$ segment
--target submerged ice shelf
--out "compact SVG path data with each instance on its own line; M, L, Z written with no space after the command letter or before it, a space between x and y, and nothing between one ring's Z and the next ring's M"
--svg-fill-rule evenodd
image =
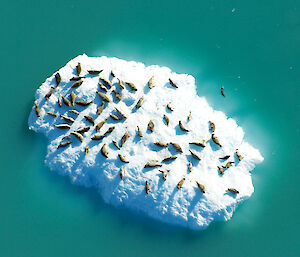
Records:
M233 119L227 118L223 112L213 110L203 97L197 96L194 78L190 75L173 73L168 67L151 66L145 67L143 63L129 62L117 58L91 57L80 55L69 62L56 73L45 81L36 92L36 100L29 117L29 128L42 133L48 138L49 142L46 164L60 174L69 176L74 183L97 189L105 201L116 206L122 205L162 221L195 229L205 229L212 221L229 219L239 202L250 197L254 190L250 172L263 158L257 150L243 140L244 132ZM91 127L85 132L77 131L85 127ZM219 159L229 154L229 159ZM236 149L242 156L240 161Z

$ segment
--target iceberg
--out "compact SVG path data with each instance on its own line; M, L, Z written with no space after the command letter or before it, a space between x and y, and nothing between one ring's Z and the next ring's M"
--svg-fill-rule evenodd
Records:
M195 79L191 75L174 73L168 68L155 65L149 66L137 62L105 57L91 57L80 55L70 61L45 81L36 91L35 100L28 122L30 129L45 135L49 142L45 163L52 170L69 177L72 183L88 187L95 187L106 202L115 206L122 206L166 223L182 226L197 230L206 228L211 222L230 219L238 204L251 196L254 190L250 173L263 159L259 151L243 140L244 132L232 118L228 118L223 112L214 110L209 105L204 97L199 97L196 93Z

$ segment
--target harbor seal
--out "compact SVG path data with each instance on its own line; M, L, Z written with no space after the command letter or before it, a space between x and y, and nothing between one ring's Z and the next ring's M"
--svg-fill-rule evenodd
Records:
M84 137L79 133L74 131L69 134L73 134L76 138L80 140L80 142L83 142L84 141Z
M77 88L82 85L83 81L81 80L77 81L75 81L71 86L70 88Z
M225 160L229 158L230 156L231 155L226 155L223 157L218 158L221 160Z
M75 132L82 133L84 133L90 130L90 126L85 126L85 127L75 130Z
M149 181L146 181L145 188L146 194L149 194L150 190L150 186L148 182Z
M120 119L119 117L113 114L108 115L114 120L117 121L121 120Z
M167 157L162 160L161 162L164 163L168 162L173 161L178 158L176 157L178 156L172 156L174 155Z
M83 106L87 106L91 104L92 102L93 104L93 101L87 102L88 101L77 100L74 102L78 105Z
M121 162L128 163L130 162L121 154L118 154L118 156Z
M190 121L192 117L192 114L190 110L188 117L187 118L188 121Z
M164 114L163 118L165 122L165 123L168 127L169 123L169 119L168 116Z
M97 115L101 115L102 111L103 112L105 104L104 106L104 103L102 103L99 107L98 105L97 111Z
M37 101L34 102L35 106L35 110L37 117L40 117L41 115L41 111L39 105L38 106Z
M154 76L153 76L149 79L148 84L149 89L153 89L151 88L155 87L155 85Z
M191 156L195 159L200 161L201 159L201 157L195 152L191 150L189 150L191 154Z
M158 171L162 173L162 177L165 182L169 171L169 170L164 171L166 170L160 170Z
M72 141L64 141L66 142L62 142L58 145L57 149L66 147L72 143Z
M171 104L171 103L170 101L167 105L167 109L172 112L173 110L174 112L174 109Z
M76 71L78 76L80 76L81 70L81 65L78 61L78 63L76 67Z
M88 70L88 73L91 75L98 75L104 70Z
M123 166L121 166L120 171L120 178L123 179L124 177L124 171Z
M234 188L229 188L228 187L227 192L233 193L234 195L239 194L239 191Z
M50 90L45 96L46 101L50 98L53 92L54 88L52 86Z
M154 145L161 147L168 147L169 144L167 143L163 143L159 141L153 143L156 144Z
M185 178L183 178L178 182L177 186L177 190L178 189L182 188L183 184L184 184Z
M203 194L205 193L205 189L204 185L203 185L197 181L196 182L198 187Z
M221 89L221 93L223 97L225 97L224 90L224 86L222 86Z
M48 110L47 114L53 116L53 117L57 117L58 115L59 114L49 111Z
M244 158L243 157L240 153L238 149L236 149L236 155L239 161L240 161Z
M104 93L97 91L97 93L103 101L108 103L109 102L111 101L109 99Z
M211 137L213 142L219 146L222 147L222 146L219 141L217 137L216 137L214 133L213 133Z
M72 127L68 124L54 124L55 127L61 129L69 129Z
M224 174L224 170L223 167L219 166L217 166L218 170L220 175L223 175Z
M137 128L137 134L141 139L143 137L142 133L138 125Z
M199 146L204 148L206 146L205 141L204 139L202 142L191 142L188 144Z
M108 80L104 78L100 78L100 79L105 87L108 89L110 89L112 87L112 83Z
M188 164L188 169L191 174L192 171L192 167L193 169L192 164L190 160Z
M65 121L70 123L74 123L75 120L72 118L65 115L61 115L59 116L65 120Z
M63 137L61 141L66 140L71 140L71 139L70 135L67 135Z
M105 137L112 133L112 132L115 128L115 126L112 126L108 128L108 129L104 134Z
M104 143L101 149L101 154L106 158L108 158L108 153L106 147L106 143Z
M59 107L62 107L62 103L60 98L58 96L58 103Z
M61 77L59 73L58 72L55 74L56 88L60 83L61 81Z
M116 148L120 150L120 147L117 141L113 140L112 139L113 144L117 147Z
M71 105L74 106L75 102L75 98L76 98L75 94L73 91L70 93Z
M68 99L63 96L62 97L63 101L66 106L71 107L71 103Z
M183 153L183 151L179 144L172 142L169 143L174 147L174 149L178 152Z
M157 161L154 162L154 161L150 162L147 162L144 167L145 168L151 168L158 167L162 167L162 164L161 164Z
M150 120L148 124L148 129L152 134L154 131L154 124L152 120Z
M138 101L134 108L132 109L136 110L140 108L144 102L144 97L142 96Z
M78 116L80 114L77 110L73 109L72 110L68 110L68 112L72 113Z
M106 119L100 122L96 125L96 131L97 133L108 120Z
M100 82L98 83L100 90L101 90L105 92L106 94L108 91L108 89Z
M125 82L125 83L129 88L131 91L137 91L137 89L135 85L133 83L129 82Z
M123 135L121 139L121 143L120 146L122 147L130 136L128 132L126 131L124 135Z
M227 169L235 162L232 161L227 162L225 165L222 166L222 167Z
M174 83L169 77L169 82L172 87L177 88L179 87L175 84L177 83Z
M210 127L211 132L215 132L215 124L213 122L209 121Z
M85 147L85 157L89 152L89 147Z
M114 89L113 91L112 89L112 93L114 94L116 101L121 101L122 100L122 96L118 91Z
M189 131L183 124L181 120L179 122L179 126L182 131L185 132L189 132Z
M115 108L115 112L116 110L117 114L120 118L121 119L127 119L127 116L121 111L116 107Z
M90 122L94 127L95 124L94 119L90 116L89 115L85 115L84 117L86 120L86 121Z
M86 77L82 76L75 76L71 78L70 81L77 81Z
M105 136L103 135L93 135L91 138L91 140L99 141L103 139Z
M118 79L119 83L118 83L121 90L124 89L125 89L125 84L122 80Z

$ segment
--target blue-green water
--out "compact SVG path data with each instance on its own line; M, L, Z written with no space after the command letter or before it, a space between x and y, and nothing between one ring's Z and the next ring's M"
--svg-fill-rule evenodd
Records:
M0 47L1 89L0 111L2 119L0 130L1 134L0 225L0 256L154 256L228 256L232 257L249 256L300 256L300 220L299 216L300 208L299 184L300 178L299 153L299 118L300 110L298 100L300 96L300 2L295 0L209 1L147 1L2 1L0 9L1 33ZM196 77L199 95L205 95L212 106L235 118L245 131L247 140L261 151L266 160L254 170L253 179L255 191L252 197L239 207L230 222L216 223L204 231L194 232L167 226L134 215L124 210L117 210L106 205L93 190L72 186L68 180L49 171L43 162L46 151L46 141L27 129L27 119L37 87L70 59L83 52L91 56L104 55L168 66L178 73L189 73ZM221 85L225 86L227 96L224 100L218 92Z

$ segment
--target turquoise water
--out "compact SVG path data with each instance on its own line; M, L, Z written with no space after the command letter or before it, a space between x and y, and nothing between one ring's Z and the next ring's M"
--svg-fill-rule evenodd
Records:
M300 177L299 152L299 121L300 43L300 2L291 0L216 1L145 1L34 1L2 2L0 10L1 24L1 90L0 113L2 118L1 133L1 169L0 190L1 199L0 224L0 256L158 256L258 256L300 256L299 232L300 228L300 207L299 184ZM179 73L189 73L196 77L199 95L204 95L213 107L236 119L245 131L247 140L262 152L266 160L253 171L255 194L239 207L230 221L214 224L204 231L194 232L167 226L106 205L93 190L71 185L67 179L50 172L44 164L46 144L43 138L27 129L27 120L33 101L35 91L41 83L69 60L82 53L92 56L105 55L167 66ZM225 86L226 98L220 97L219 90L221 85Z

